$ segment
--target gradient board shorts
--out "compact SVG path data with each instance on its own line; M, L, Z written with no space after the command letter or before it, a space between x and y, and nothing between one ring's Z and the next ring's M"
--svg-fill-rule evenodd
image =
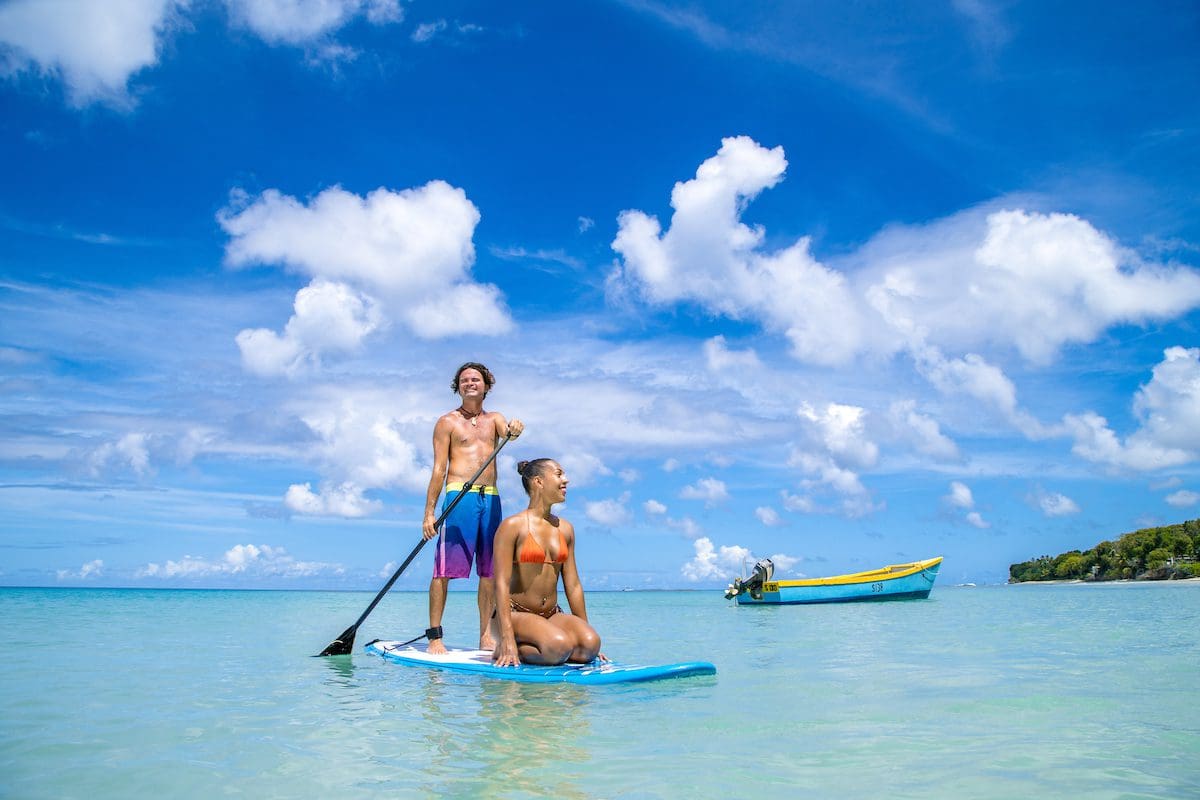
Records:
M493 573L492 557L494 537L502 518L501 502L496 487L492 486L473 487L446 518L437 542L433 578L468 578L473 560L479 577L491 577ZM448 484L443 506L443 511L461 492L462 484Z

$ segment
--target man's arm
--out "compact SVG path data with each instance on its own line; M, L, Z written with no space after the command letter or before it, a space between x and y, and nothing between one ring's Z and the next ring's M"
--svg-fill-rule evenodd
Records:
M507 421L503 415L498 412L494 412L494 422L497 441L506 438L515 439L519 437L524 429L523 423L518 419Z
M435 426L433 434L433 447L434 461L427 493L423 526L423 538L428 541L438 534L435 524L437 518L436 504L445 483L449 461L451 442L451 425L443 416Z

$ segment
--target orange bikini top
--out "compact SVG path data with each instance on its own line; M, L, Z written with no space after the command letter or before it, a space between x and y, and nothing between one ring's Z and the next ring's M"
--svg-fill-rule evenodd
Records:
M561 530L557 530L559 544L557 557L551 562L546 552L532 533L531 522L527 516L527 536L520 548L517 558L517 563L565 563L569 555L569 547Z

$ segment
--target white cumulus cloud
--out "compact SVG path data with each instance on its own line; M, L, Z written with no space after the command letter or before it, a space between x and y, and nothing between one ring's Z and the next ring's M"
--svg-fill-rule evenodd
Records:
M1032 496L1033 501L1046 517L1056 517L1079 513L1081 509L1075 501L1061 493L1038 489Z
M701 500L708 506L727 501L730 497L724 482L711 477L698 480L695 484L683 487L679 496L684 499Z
M1087 460L1122 468L1148 470L1181 465L1196 460L1200 455L1200 348L1171 347L1164 351L1164 360L1154 367L1151 380L1140 388L1132 404L1141 426L1123 441L1109 426L1105 418L1092 412L1065 416L1064 423L1074 439L1073 452Z
M324 479L316 492L309 483L291 485L284 498L285 506L295 513L308 515L358 517L373 513L382 507L379 501L367 498L365 492L375 489L423 490L428 484L428 466L421 463L420 451L393 415L395 400L375 392L334 392L327 396L309 398L309 407L297 410L300 418L321 441L314 450L315 457L321 462Z
M585 503L585 513L588 518L597 523L609 528L616 528L629 524L632 520L632 514L627 506L630 496L627 492L620 497Z
M865 425L866 411L861 407L832 403L827 404L824 409L819 410L804 402L798 410L798 415L809 423L823 447L839 464L857 468L868 468L874 466L878 459L878 446L868 438Z
M423 23L419 24L414 30L410 37L412 41L419 43L424 43L430 41L438 34L445 30L448 24L445 19L440 19L433 22Z
M84 580L103 576L104 560L96 559L82 565L78 571L66 570L57 570L57 579L61 581L70 580Z
M903 335L906 347L931 345L950 353L967 353L987 345L1014 349L1034 364L1048 364L1065 344L1091 342L1109 325L1170 318L1200 305L1200 275L1193 270L1145 263L1082 218L1069 214L978 208L917 228L892 227L878 235L848 261L862 269L863 295L890 327Z
M340 574L344 571L339 565L324 563L298 561L288 554L285 549L266 545L239 544L226 551L220 559L212 560L201 557L186 555L179 560L168 560L164 564L150 563L137 571L138 578L183 579L240 574L256 576L303 577L326 573Z
M971 511L966 514L965 518L968 523L974 527L982 529L990 528L990 523L986 522L978 511Z
M767 230L744 219L757 196L782 182L788 163L781 147L766 148L747 136L724 138L717 153L700 164L693 178L675 184L670 197L673 213L666 229L657 218L637 209L622 211L612 248L621 256L607 283L614 297L635 297L652 306L698 305L710 313L754 324L789 341L795 358L816 365L846 365L857 359L910 358L916 371L943 394L971 396L1032 440L1068 434L1077 438L1076 452L1088 459L1144 468L1182 463L1197 452L1197 431L1182 401L1192 393L1162 374L1139 398L1146 423L1144 435L1115 443L1103 420L1086 414L1069 416L1061 426L1045 427L1019 405L1016 386L1001 364L1014 354L1035 367L1051 364L1065 346L1095 342L1110 326L1168 320L1200 307L1200 272L1182 265L1152 263L1076 215L986 204L919 226L890 225L857 250L827 265L812 255L807 237L771 250ZM957 448L926 419L915 418L914 440L937 458L953 458ZM706 343L706 357L714 370L748 365L751 353L733 353L719 339ZM840 471L864 469L849 451L837 453L830 447L827 460ZM1172 426L1183 440L1167 438Z
M971 526L981 529L989 529L990 525L978 511L974 510L975 500L971 489L965 484L959 481L952 481L950 485L950 492L942 498L946 504L952 507L966 512L962 518Z
M950 491L945 499L952 506L965 509L971 509L974 505L974 499L970 488L963 483L958 481L953 481L950 485Z
M128 90L128 82L135 73L158 63L161 37L181 11L189 6L188 0L11 0L0 7L0 71L10 72L31 70L62 80L70 103L78 108L100 101L121 108L129 108L134 102Z
M889 408L887 416L892 425L893 433L917 452L940 461L957 460L960 455L956 443L941 431L939 423L929 416L918 411L914 400L893 401Z
M741 572L743 561L751 558L751 551L741 546L722 546L718 549L708 537L700 537L693 542L695 556L681 567L681 572L686 579L692 582L709 579L726 579L734 577Z
M378 501L374 501L364 496L362 487L349 482L337 484L322 484L319 492L313 492L310 483L291 485L285 494L284 503L289 510L299 514L311 516L334 516L346 518L356 518L366 516L381 509L383 505Z
M267 42L296 45L309 42L342 27L356 17L362 16L375 25L398 22L403 18L403 10L398 0L225 0L233 23L249 29Z
M465 279L475 256L472 235L481 215L463 191L441 181L433 181L422 187L397 191L379 188L362 197L335 186L321 192L308 203L271 189L252 199L235 193L230 206L218 215L218 221L230 237L225 256L230 265L280 264L303 274L366 286L382 295L407 297Z
M727 344L724 336L719 335L705 341L703 349L708 369L714 372L722 372L739 369L758 369L762 363L753 349L738 351L730 349Z
M703 532L701 526L689 517L677 518L667 518L664 523L670 528L678 531L687 538L694 540L700 537Z
M0 6L0 75L32 72L62 81L69 104L78 108L99 102L125 111L136 105L129 81L140 73L157 65L162 54L164 37L188 28L187 12L204 5L193 0L8 0ZM232 25L249 30L271 44L301 45L327 40L328 35L359 17L376 26L402 21L404 12L399 0L224 0ZM353 54L349 48L325 41L324 55L340 56Z
M755 515L762 524L767 527L776 527L785 524L777 511L771 507L765 506L760 506L755 509Z
M800 563L802 559L784 554L774 554L768 557L772 561L777 573L790 572L796 565Z
M1180 490L1170 494L1165 497L1166 502L1173 507L1181 508L1193 506L1200 502L1200 493L1189 490Z
M88 457L88 471L94 478L113 470L120 471L128 469L138 476L145 476L151 472L150 455L148 443L150 439L145 433L132 432L123 435L117 441L104 443L93 450Z
M610 278L610 285L632 289L651 304L695 303L711 311L736 319L754 319L789 338L798 357L818 363L839 363L859 347L863 323L844 277L818 263L810 254L808 238L775 252L763 252L764 229L743 224L741 214L753 199L782 180L787 164L782 148L767 149L745 136L724 138L717 154L700 165L694 179L676 184L670 196L674 213L666 232L657 219L637 210L625 210L619 217L619 231L611 246L622 256L622 264Z
M294 304L295 312L280 335L269 329L249 329L241 331L236 338L246 369L260 375L294 375L307 367L319 364L321 354L354 352L366 337L381 326L381 315L376 302L344 284L317 279L297 293Z
M780 494L783 506L788 511L804 513L811 513L817 510L815 502L810 496L800 495L794 495L786 490L781 490Z
M820 409L803 402L796 412L807 442L793 450L788 465L799 469L803 477L799 484L809 495L795 497L785 494L785 509L807 512L826 511L813 495L817 493L831 493L837 498L839 511L848 517L859 517L879 509L861 481L858 470L874 466L878 459L878 447L870 438L866 429L866 411L862 407L831 403Z
M749 549L738 545L716 547L709 537L700 537L693 542L695 556L681 567L681 571L686 579L694 582L704 580L727 580L742 574L744 569L757 560ZM801 559L783 554L774 554L769 557L778 573L789 571L799 563Z
M338 187L327 188L307 203L271 189L252 199L237 192L217 219L229 238L225 260L233 267L274 263L314 279L296 296L296 312L281 335L261 328L242 332L238 340L249 368L283 373L324 353L352 350L371 332L392 321L403 325L420 337L432 339L468 332L478 335L498 335L511 331L512 321L497 287L473 282L470 273L475 253L472 237L480 215L463 191L439 180L421 187L397 191L381 188L361 197Z

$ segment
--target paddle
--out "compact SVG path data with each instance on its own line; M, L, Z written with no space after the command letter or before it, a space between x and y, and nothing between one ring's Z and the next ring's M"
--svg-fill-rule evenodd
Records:
M336 639L327 646L318 656L344 655L351 653L357 629L364 621L396 581L418 554L426 542L423 537L416 546L375 597L359 618ZM506 436L474 475L466 482L461 490L445 509L435 522L434 529L440 527L445 519L462 498L467 495L479 477L510 439Z

